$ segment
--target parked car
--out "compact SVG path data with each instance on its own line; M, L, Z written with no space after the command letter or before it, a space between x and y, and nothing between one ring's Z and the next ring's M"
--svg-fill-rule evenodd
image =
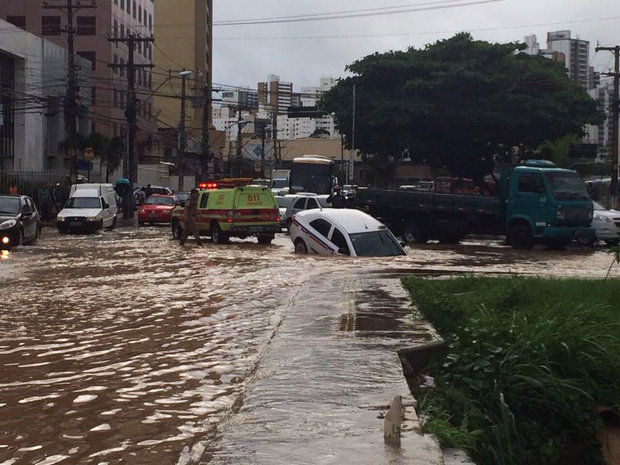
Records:
M173 210L177 204L177 200L175 196L169 195L165 195L153 194L145 200L145 201L140 207L138 213L138 220L140 227L148 223L170 223Z
M23 195L0 195L0 247L6 248L22 244L33 241L39 238L41 230L41 220L40 215L33 201L30 197Z
M282 195L274 195L275 200L278 204L279 215L280 221L279 220L280 228L282 229L286 228L286 219L287 210L291 204L291 199L286 197ZM273 188L272 191L273 193Z
M147 186L145 185L139 187L135 189L133 193L134 197L134 202L136 207L143 204L146 198L146 190ZM171 195L173 194L172 190L168 187L162 186L151 185L152 194L167 195Z
M300 212L293 217L290 231L291 239L295 247L295 252L301 254L312 253L322 255L378 256L387 256L406 255L404 249L387 227L369 215L361 211L352 209L320 209Z
M620 243L620 211L607 209L600 204L593 201L594 212L593 213L593 219L591 225L595 231L594 237L578 238L578 242L584 245L590 245L598 241L603 241L608 245L613 246Z
M290 194L284 196L288 203L286 210L284 213L284 218L281 218L281 223L290 233L290 228L292 221L292 219L295 214L305 210L324 208L331 207L326 201L328 196L324 195L319 195L312 193L300 193L296 194Z
M62 210L58 213L56 223L59 231L65 233L76 231L90 231L107 228L116 228L118 211L115 192L112 184L80 184L71 186L70 197Z

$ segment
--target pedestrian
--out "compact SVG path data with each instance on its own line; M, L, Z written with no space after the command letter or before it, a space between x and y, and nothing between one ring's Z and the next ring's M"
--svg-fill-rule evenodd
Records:
M326 199L326 203L331 203L333 208L345 208L346 201L344 197L341 192L339 185L334 186L332 194Z
M17 193L17 187L14 183L10 185L9 190L9 194L14 195L18 194Z
M41 212L42 219L45 221L49 221L51 214L51 196L49 186L45 185L38 190L38 194L39 208Z
M193 188L190 193L190 196L185 205L184 218L184 228L181 236L180 243L182 247L190 234L193 234L196 239L197 245L202 245L199 231L197 223L198 207L198 201L199 193L197 189Z
M148 183L144 191L145 195L145 199L149 198L153 193L153 190L150 183Z

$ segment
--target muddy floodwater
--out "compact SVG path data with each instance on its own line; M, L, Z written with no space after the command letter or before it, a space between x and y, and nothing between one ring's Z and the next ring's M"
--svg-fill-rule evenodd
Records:
M217 451L223 426L233 421L255 381L265 351L277 338L290 306L303 306L304 295L320 296L337 307L339 297L325 283L362 282L374 287L375 280L397 278L411 273L435 275L454 273L511 273L562 276L605 277L612 257L600 248L572 248L560 252L543 250L513 251L496 240L471 240L459 246L430 245L407 247L408 256L389 259L328 258L296 256L288 236L280 235L271 246L263 246L250 239L219 247L209 241L200 248L190 239L183 249L171 239L167 228L122 227L92 235L61 235L47 227L38 243L0 254L0 465L101 463L162 464L190 463L186 453L200 443L205 451ZM386 322L369 316L356 322L369 330ZM336 330L347 328L348 321L337 314L332 322ZM321 401L317 399L312 413L321 415ZM620 277L620 266L612 266L612 276Z

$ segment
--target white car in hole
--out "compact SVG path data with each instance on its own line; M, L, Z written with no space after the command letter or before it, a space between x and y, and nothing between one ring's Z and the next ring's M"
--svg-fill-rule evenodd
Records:
M352 209L336 209L331 208L323 210L319 209L308 210L297 213L292 219L290 234L291 239L295 247L295 252L299 254L339 255L360 256L387 256L406 255L404 249L388 228L371 216L361 211Z

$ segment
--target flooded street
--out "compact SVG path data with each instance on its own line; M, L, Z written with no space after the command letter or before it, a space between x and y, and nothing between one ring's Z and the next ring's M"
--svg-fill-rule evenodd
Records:
M312 337L318 326L347 335L338 346L353 358L368 344L349 344L380 331L383 338L412 338L411 345L428 339L430 330L424 323L406 319L402 314L374 316L364 308L371 301L381 306L383 284L391 287L399 277L411 273L435 275L451 273L517 273L556 276L604 277L613 258L602 249L574 248L561 252L544 250L514 251L493 240L470 241L461 246L430 245L407 247L408 256L391 259L327 258L296 256L288 236L279 235L271 246L259 246L253 238L220 247L209 242L198 248L191 238L183 249L171 239L168 228L123 227L93 235L61 235L47 227L40 241L0 255L0 464L72 464L95 463L168 464L200 462L241 463L232 450L244 439L269 440L264 425L281 423L283 428L300 429L302 412L289 412L267 407L278 392L278 384L260 383L266 372L290 361L291 371L285 374L289 382L299 368L290 358L300 346L319 347ZM322 391L315 386L305 393L312 416L304 425L332 411L321 404ZM325 366L322 384L339 383L340 368ZM265 408L250 415L242 408L253 396ZM323 309L316 317L302 311L309 307ZM300 384L285 382L286 390L302 389ZM614 265L611 275L620 277L620 266ZM299 454L312 454L311 448Z

